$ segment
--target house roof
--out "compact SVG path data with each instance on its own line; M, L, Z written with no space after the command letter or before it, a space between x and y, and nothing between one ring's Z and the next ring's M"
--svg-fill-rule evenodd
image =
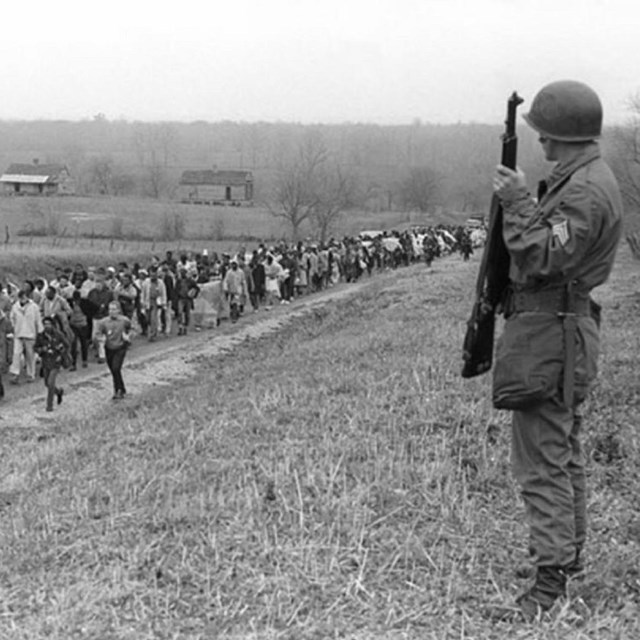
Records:
M183 185L203 185L226 186L241 186L253 180L251 171L235 170L225 170L221 171L207 170L189 170L183 172L180 182Z
M59 164L28 164L14 163L9 166L5 173L0 176L0 182L16 182L41 184L48 183L54 183L58 181L61 173L68 171L65 165Z
M50 177L46 175L44 176L33 175L17 174L13 174L5 173L0 176L0 182L31 184L44 184L48 182Z

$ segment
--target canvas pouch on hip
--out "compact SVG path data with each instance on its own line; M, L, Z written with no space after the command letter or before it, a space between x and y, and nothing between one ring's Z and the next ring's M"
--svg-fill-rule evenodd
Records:
M521 410L529 408L555 395L558 391L563 364L563 336L561 320L552 313L516 313L506 321L504 331L497 344L496 363L493 372L493 404L498 409Z
M562 377L564 365L564 340L562 320L557 314L526 312L512 315L506 322L503 334L498 341L493 376L493 404L497 409L527 410L548 399L562 394ZM574 405L583 401L597 374L598 333L595 321L588 317L580 317L576 333L576 348Z

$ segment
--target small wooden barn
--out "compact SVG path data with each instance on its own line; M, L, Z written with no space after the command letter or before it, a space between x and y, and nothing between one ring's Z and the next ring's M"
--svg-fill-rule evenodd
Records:
M34 160L34 164L11 164L8 168L0 177L1 190L4 195L41 195L45 196L56 195L75 195L76 187L75 181L71 176L67 166L60 164L42 164Z
M179 199L184 203L207 204L248 205L253 205L253 172L241 170L188 170L183 172L179 185L178 191Z

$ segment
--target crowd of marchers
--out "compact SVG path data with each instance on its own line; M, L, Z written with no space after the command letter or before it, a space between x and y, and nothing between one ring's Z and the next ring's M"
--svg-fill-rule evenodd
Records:
M8 371L10 384L32 383L41 376L47 389L47 410L52 411L55 401L61 404L64 392L57 384L57 373L63 368L73 371L79 366L86 368L90 362L107 363L113 379L114 399L122 399L127 392L121 374L125 355L134 337L155 341L160 336L184 336L189 331L213 328L228 320L233 324L247 311L270 310L275 304L288 304L296 298L345 282L354 282L377 271L405 266L421 261L429 265L437 257L459 251L466 260L473 251L472 232L464 227L418 227L402 232L364 232L357 237L347 237L321 244L308 241L293 244L282 242L269 247L264 244L249 252L242 247L234 254L203 251L166 252L164 257L153 255L147 264L121 262L107 267L76 265L72 268L58 268L50 276L0 284L0 399L5 393L1 375Z

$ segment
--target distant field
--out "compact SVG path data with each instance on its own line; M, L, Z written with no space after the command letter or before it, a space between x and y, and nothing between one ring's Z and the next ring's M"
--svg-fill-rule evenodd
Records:
M61 235L70 237L99 236L163 240L163 220L179 216L185 220L184 236L189 239L204 238L239 238L245 236L272 239L290 236L290 229L282 220L274 217L264 206L236 207L195 205L149 199L96 197L24 198L0 197L0 231L8 226L12 238L28 230L44 231L49 236ZM374 213L362 211L348 211L336 226L335 233L341 235L357 232L366 228L391 228L409 223L425 223L430 221L426 216L414 213L392 212ZM307 226L302 232L309 235L313 231Z
M84 197L66 197L62 198L0 198L0 222L3 226L8 225L13 236L24 230L32 229L45 231L49 235L61 235L73 237L92 236L118 236L162 240L162 223L165 218L180 216L184 219L184 235L188 238L211 238L223 236L255 235L269 237L282 235L286 230L262 207L216 207L188 205L175 202L147 199Z
M179 250L185 249L235 252L241 244L251 250L262 240L268 243L284 238L290 240L290 229L264 207L233 207L192 205L148 199L83 197L46 198L24 197L18 198L0 197L0 280L8 278L14 281L27 277L45 276L57 266L68 266L79 262L106 266L118 262L148 261L153 253L161 255L168 249ZM417 213L349 211L345 213L335 230L335 236L354 235L365 229L384 229L403 228L410 224L427 224L435 221ZM182 236L172 235L177 219ZM302 228L304 236L314 234L310 227ZM27 231L38 235L23 235Z

